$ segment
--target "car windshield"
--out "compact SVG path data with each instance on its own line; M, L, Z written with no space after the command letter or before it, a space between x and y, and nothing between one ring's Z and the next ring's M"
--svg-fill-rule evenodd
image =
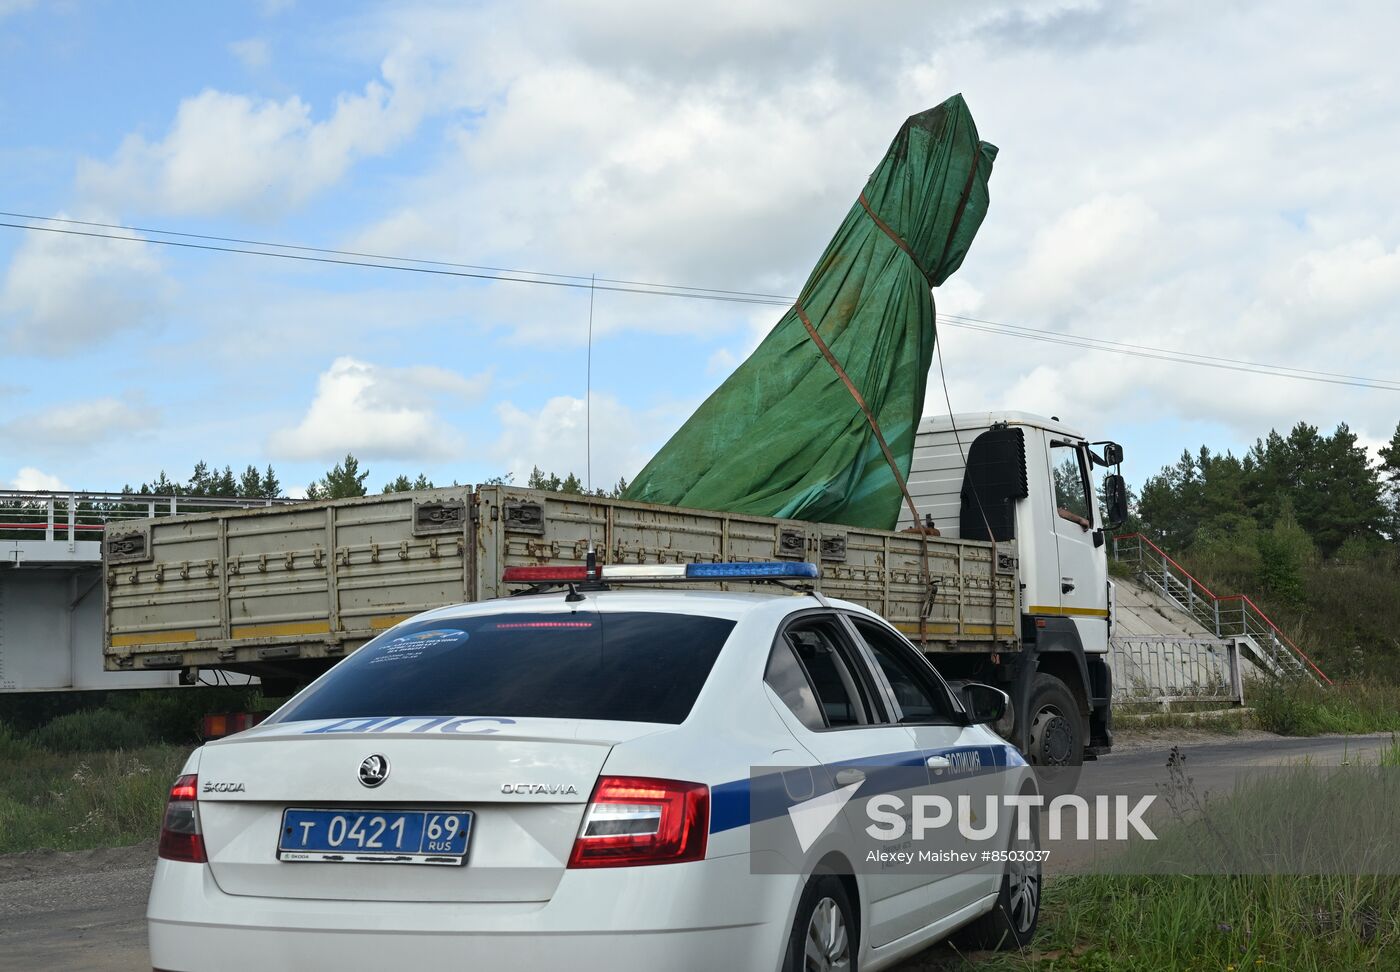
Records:
M382 634L342 662L276 720L289 721L405 715L535 717L630 721L677 724L685 720L735 621L681 613L516 613L431 620L402 625Z

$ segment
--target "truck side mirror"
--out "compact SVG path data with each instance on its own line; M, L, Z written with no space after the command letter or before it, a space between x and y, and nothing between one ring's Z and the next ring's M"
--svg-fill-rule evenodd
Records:
M1116 466L1122 463L1124 455L1123 448L1120 444L1113 442L1107 442L1103 444L1103 455L1104 465L1109 466Z
M1106 508L1106 515L1109 527L1115 529L1127 522L1128 516L1128 500L1126 483L1123 476L1116 474L1112 474L1105 477L1104 482Z

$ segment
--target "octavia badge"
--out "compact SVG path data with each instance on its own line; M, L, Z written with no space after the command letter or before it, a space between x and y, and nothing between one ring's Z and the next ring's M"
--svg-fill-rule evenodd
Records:
M374 754L365 758L360 765L358 773L360 781L364 786L373 788L383 783L389 774L390 767L387 758L380 754Z

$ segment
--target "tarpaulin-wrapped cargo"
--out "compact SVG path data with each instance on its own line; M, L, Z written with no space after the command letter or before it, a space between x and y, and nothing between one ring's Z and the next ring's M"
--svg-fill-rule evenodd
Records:
M988 209L988 182L997 148L981 141L963 98L958 94L938 106L907 119L805 283L797 301L757 348L648 463L625 493L627 499L671 505L889 529L896 524L936 339L932 291L959 267Z

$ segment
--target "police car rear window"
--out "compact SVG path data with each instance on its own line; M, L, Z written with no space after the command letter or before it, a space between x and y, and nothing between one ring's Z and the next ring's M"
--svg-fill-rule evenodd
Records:
M345 659L277 721L293 721L398 715L535 717L630 721L677 724L685 720L735 622L731 620L675 613L574 613L508 614L418 622L388 631Z

